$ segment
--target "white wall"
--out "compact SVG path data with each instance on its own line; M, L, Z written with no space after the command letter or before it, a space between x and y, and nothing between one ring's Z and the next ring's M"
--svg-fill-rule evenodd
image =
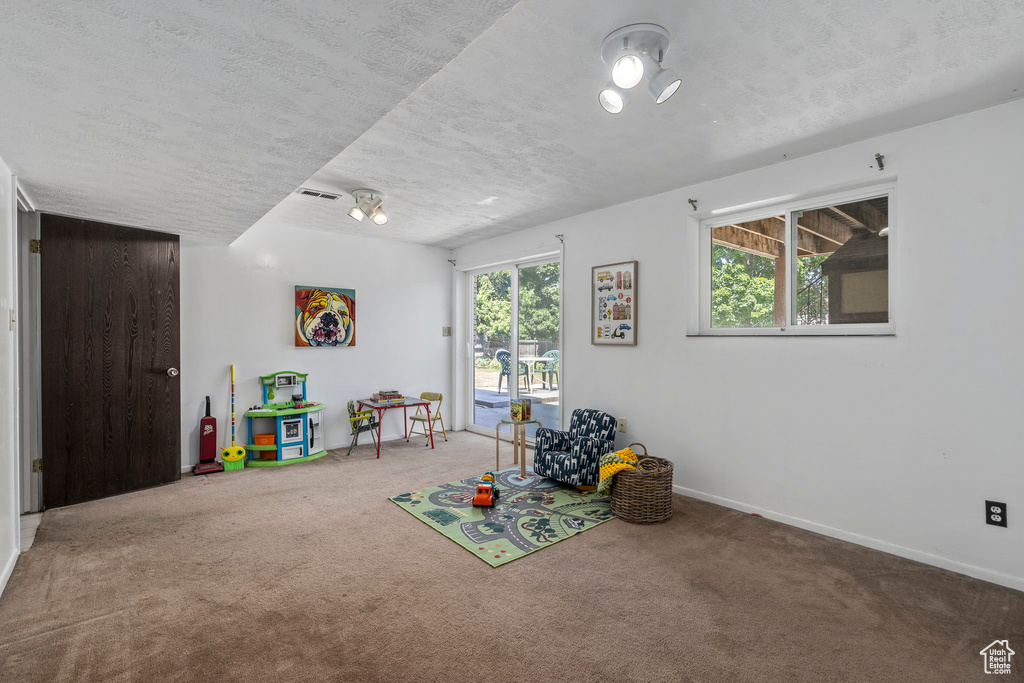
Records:
M255 225L228 248L183 242L181 253L181 317L182 465L198 462L198 422L204 410L204 396L210 395L222 445L230 441L229 365L236 365L236 415L239 443L246 443L245 409L262 401L257 377L286 369L308 373L307 398L327 404L325 434L328 448L350 444L346 403L382 389L397 389L412 397L429 390L451 396L451 337L442 337L442 327L452 325L450 251L430 247L295 228L281 231ZM294 343L294 290L295 284L356 289L356 347L345 348L295 348ZM383 426L383 439L400 437L403 430L400 409L387 412ZM450 424L451 408L446 401L441 410L446 424ZM363 435L359 444L371 443L368 435Z
M454 253L458 264L492 261L530 249L547 250L557 233L565 233L564 320L561 376L566 413L577 407L596 407L629 418L629 431L619 442L640 441L654 454L675 461L675 483L681 492L1024 590L1024 460L1021 456L1024 368L1019 351L1024 325L1020 310L1024 161L1024 100L1012 103L584 215L458 249ZM686 337L686 323L693 301L693 212L686 199L697 198L701 213L883 177L873 166L876 151L885 154L886 173L896 173L894 302L895 338L756 338ZM589 343L590 267L632 258L639 261L638 347L593 346ZM984 524L984 500L1008 502L1009 529Z
M17 370L17 344L15 331L10 330L9 311L16 308L15 264L16 260L16 197L15 180L5 163L0 159L0 593L7 583L19 553L19 513L18 490L18 450L17 431L18 421L16 376Z

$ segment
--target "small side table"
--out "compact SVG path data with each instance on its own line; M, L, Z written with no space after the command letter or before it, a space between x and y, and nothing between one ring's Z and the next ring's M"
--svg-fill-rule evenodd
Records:
M514 459L512 464L521 463L521 476L525 477L526 461L526 444L525 425L535 423L538 427L542 427L541 422L535 418L525 420L501 419L495 428L496 432L496 471L501 469L500 464L500 430L501 426L506 424L511 425L510 432L512 438L513 452Z

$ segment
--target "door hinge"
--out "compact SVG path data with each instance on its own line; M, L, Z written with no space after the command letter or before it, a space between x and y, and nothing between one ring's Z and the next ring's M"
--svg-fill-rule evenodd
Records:
M30 239L29 247L30 253L39 254L41 253L41 239Z
M43 472L43 459L34 459L32 462L32 472Z

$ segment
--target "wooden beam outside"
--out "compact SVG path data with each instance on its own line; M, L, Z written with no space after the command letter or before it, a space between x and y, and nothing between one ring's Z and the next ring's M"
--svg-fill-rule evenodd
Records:
M830 209L843 216L858 223L870 231L876 233L883 228L888 226L888 218L886 214L882 212L866 201L862 201L853 203L836 206L831 206Z
M782 243L762 235L730 225L712 229L712 239L713 243L769 258L776 259L783 254L783 247Z
M780 243L784 243L785 231L785 225L777 216L772 218L749 221L742 223L731 224L733 227L767 237Z
M819 210L805 211L798 221L798 225L801 229L841 246L853 236L853 229Z
M832 253L843 243L832 240L828 240L798 225L798 242L797 246L798 256L807 256ZM734 224L730 227L766 237L777 242L781 245L784 243L785 221L777 217L766 219ZM842 224L835 222L843 228Z

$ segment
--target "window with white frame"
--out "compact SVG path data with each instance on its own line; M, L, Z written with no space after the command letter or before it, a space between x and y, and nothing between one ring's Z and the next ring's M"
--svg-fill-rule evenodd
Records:
M891 220L893 188L892 183L859 190L790 201L758 209L708 218L700 223L700 335L893 335L891 282L893 243Z

